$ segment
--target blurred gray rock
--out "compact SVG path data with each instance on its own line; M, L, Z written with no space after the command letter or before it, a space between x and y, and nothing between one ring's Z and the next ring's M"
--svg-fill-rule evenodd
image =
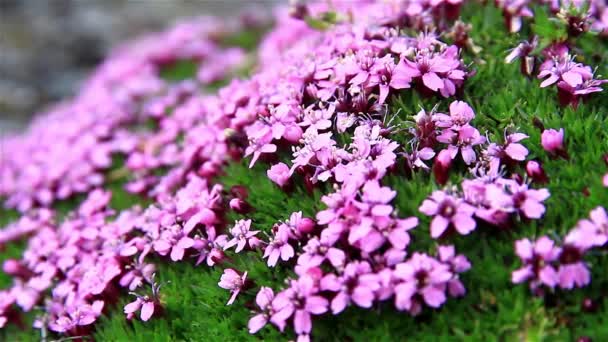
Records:
M161 29L181 17L190 17L203 14L230 15L237 13L252 2L242 0L70 0L0 0L0 132L17 127L45 105L71 95L78 87L79 83L94 66L98 64L111 47L120 42L151 30ZM275 0L260 0L255 4L270 7Z

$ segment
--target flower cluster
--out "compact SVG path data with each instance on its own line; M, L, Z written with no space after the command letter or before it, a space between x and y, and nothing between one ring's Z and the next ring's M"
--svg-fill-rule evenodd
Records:
M516 253L521 259L523 266L512 273L512 281L516 283L529 282L530 288L541 294L544 287L551 289L557 286L563 289L571 289L575 287L582 287L588 285L591 280L589 268L584 259L586 253L593 248L599 248L605 245L608 240L608 215L603 207L597 207L591 211L589 219L580 220L574 228L568 232L560 246L556 245L554 241L544 235L535 241L524 239L516 241L515 246Z
M534 70L538 70L538 78L543 80L540 85L541 88L556 85L558 92L558 100L562 106L572 105L576 107L580 101L588 98L590 94L602 91L602 85L608 82L608 80L598 78L591 67L575 61L575 57L571 55L569 47L564 43L555 43L544 48L541 52L542 58L533 54L538 46L538 38L534 37L531 41L525 41L516 46L504 60L508 63L512 63L516 58L521 58L521 67L522 73L528 76L533 74ZM537 65L539 61L543 62Z
M141 171L176 165L175 144L179 134L192 127L193 121L202 119L197 103L188 102L180 112L170 118L165 115L167 110L177 106L204 85L231 73L239 65L243 52L234 48L224 49L217 40L236 31L244 25L208 18L201 18L183 22L164 32L157 33L118 48L93 74L86 82L81 92L75 98L55 106L40 115L24 135L1 137L0 142L0 196L7 197L5 204L22 212L34 207L48 207L54 202L102 186L107 175L103 172L113 167L113 156L123 154L129 155L129 170L143 173L132 187L137 190L156 181L150 173ZM162 77L162 69L184 59L195 63L203 76L198 82L191 81L175 85ZM155 133L133 129L143 124L152 117L160 127ZM221 58L227 65L217 63ZM227 60L226 55L235 56Z
M608 6L601 0L580 1L562 0L541 0L540 3L547 6L556 17L564 23L568 30L568 34L575 37L584 32L591 30L601 35L608 35ZM495 5L502 10L505 23L505 25L510 32L517 32L521 30L523 23L523 18L530 18L534 17L534 13L531 8L535 1L528 0L494 0Z

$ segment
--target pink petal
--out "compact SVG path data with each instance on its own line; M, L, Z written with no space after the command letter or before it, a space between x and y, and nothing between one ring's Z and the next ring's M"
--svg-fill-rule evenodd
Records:
M336 315L343 311L349 303L349 299L348 295L344 292L339 292L334 298L331 303L331 309L333 314Z
M474 230L476 226L476 222L475 221L472 217L465 214L457 214L453 217L452 221L456 229L460 234L465 235L469 234L470 232Z
M249 320L248 325L249 332L250 334L254 334L260 330L267 324L268 320L264 314L258 314L253 317Z
M430 306L436 308L440 306L446 301L445 291L434 286L428 286L422 290L422 294L426 303Z
M152 302L145 302L142 307L141 312L141 316L142 321L148 321L152 316L154 312L154 303Z
M352 300L360 307L369 308L371 307L375 298L374 292L367 288L360 286L356 287L351 296Z
M441 216L435 216L432 221L431 224L430 231L431 229L431 237L433 238L437 238L443 234L447 228L450 222L450 221L445 218Z
M439 78L437 74L433 72L428 72L430 73L425 73L422 77L424 85L430 89L434 91L437 91L444 86L444 85L443 81Z
M522 145L520 144L516 144L510 143L505 149L505 151L509 157L513 159L519 161L521 161L526 160L525 159L528 154L528 149Z
M311 315L307 312L304 310L298 310L295 312L294 323L294 328L296 333L299 334L305 334L310 332L312 328Z

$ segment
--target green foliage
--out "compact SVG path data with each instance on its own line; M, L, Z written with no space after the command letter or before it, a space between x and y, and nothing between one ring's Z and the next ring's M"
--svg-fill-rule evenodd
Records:
M607 171L601 156L608 151L608 119L605 114L608 92L599 93L575 109L558 107L555 89L540 89L538 80L526 78L520 74L517 63L508 66L502 61L507 51L526 35L509 35L503 28L500 12L490 6L473 5L464 9L463 19L473 24L472 39L484 49L480 55L464 54L478 72L465 85L463 100L468 101L478 114L473 124L487 133L492 141L501 141L505 129L518 129L531 137L523 142L530 150L529 158L541 160L550 179L546 214L542 221L518 222L513 230L505 231L481 226L469 236L455 236L439 243L452 243L471 260L473 268L461 277L469 293L463 298L451 299L439 310L426 309L417 318L395 311L389 302L367 311L351 307L339 316L326 315L316 318L313 335L319 341L395 341L402 340L425 341L513 341L572 340L584 335L593 337L596 341L608 340L608 327L603 318L608 316L608 302L603 296L608 280L602 268L608 261L605 253L597 253L589 258L593 273L591 286L568 292L557 291L542 298L534 297L525 285L511 285L510 274L519 264L513 252L514 239L544 235L561 236L592 209L608 202L608 191L601 186L601 175ZM94 339L102 341L226 341L283 340L294 337L290 331L284 336L269 326L254 336L248 334L246 326L257 287L270 286L277 290L291 274L292 263L269 269L259 254L231 255L230 267L249 271L248 278L255 282L255 287L242 293L233 306L225 306L230 294L217 286L222 270L191 262L171 263L158 259L157 278L164 284L161 291L165 315L147 322L125 320L121 307L133 299L125 296L104 315L94 334ZM264 173L269 166L259 163L252 169L246 168L247 160L229 165L219 180L227 189L235 185L246 185L250 194L249 201L256 210L248 215L229 214L228 222L243 218L251 218L255 229L269 235L273 224L288 217L291 212L302 210L309 217L321 208L320 197L327 189L308 194L300 183L291 193L285 193L269 181ZM421 224L414 232L410 250L433 252L438 244L429 237L429 218L419 215L418 206L437 186L430 175L421 172L409 177L398 171L387 178L386 183L399 192L394 202L400 216L420 216ZM412 120L412 116L422 107L429 110L439 101L439 110L446 110L451 100L437 98L425 99L408 90L392 98L390 112L397 114L400 121ZM550 128L565 127L567 145L571 157L569 161L549 159L540 145L540 131L532 124L535 118ZM607 74L608 45L586 35L580 39L581 56L602 67L598 72ZM116 179L109 187L114 193L112 205L115 209L124 209L138 203L145 207L147 203L122 191L122 181ZM537 11L533 31L546 37L557 38L562 35L542 11ZM193 76L197 67L190 62L180 62L163 72L166 79L179 80ZM0 334L0 340L13 341L36 340L36 332L17 332L14 327ZM240 37L227 40L226 44L254 48L254 38L247 33ZM589 313L580 310L583 298L591 298L599 304L597 311ZM24 245L12 244L0 256L0 261L19 254ZM78 199L58 204L56 208L64 214L78 203ZM0 211L0 221L3 225L17 217L14 212ZM452 176L451 183L456 185L466 174L464 165L459 165L461 172ZM396 135L395 139L406 147L407 137ZM0 285L6 286L9 279L0 273Z

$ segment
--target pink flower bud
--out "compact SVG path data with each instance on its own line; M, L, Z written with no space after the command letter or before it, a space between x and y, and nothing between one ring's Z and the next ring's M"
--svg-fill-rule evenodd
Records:
M542 184L543 183L547 183L548 179L542 166L539 162L532 160L526 164L526 172L529 178L533 180L534 182Z
M20 263L17 260L13 259L8 259L4 261L3 266L3 270L6 274L15 276L16 275L17 275L22 267Z
M563 145L564 133L564 129L562 128L558 131L554 129L548 129L543 131L541 137L541 143L544 149L548 152L553 155L558 155L565 150Z
M283 135L284 138L291 143L298 143L301 138L303 133L302 129L298 126L294 125L289 125L291 126L286 127L285 131Z
M297 225L297 228L300 233L305 234L311 233L314 229L315 225L315 223L312 219L308 218L305 217L300 220Z
M267 175L273 182L282 187L289 181L289 169L287 165L283 163L279 163L274 165L267 171Z
M230 200L229 205L231 209L240 214L244 214L250 211L251 207L247 202L239 198L234 198Z
M433 172L435 176L436 182L441 185L445 185L448 179L449 175L449 170L451 165L452 159L450 154L448 150L441 150L437 156L434 162L433 168Z

